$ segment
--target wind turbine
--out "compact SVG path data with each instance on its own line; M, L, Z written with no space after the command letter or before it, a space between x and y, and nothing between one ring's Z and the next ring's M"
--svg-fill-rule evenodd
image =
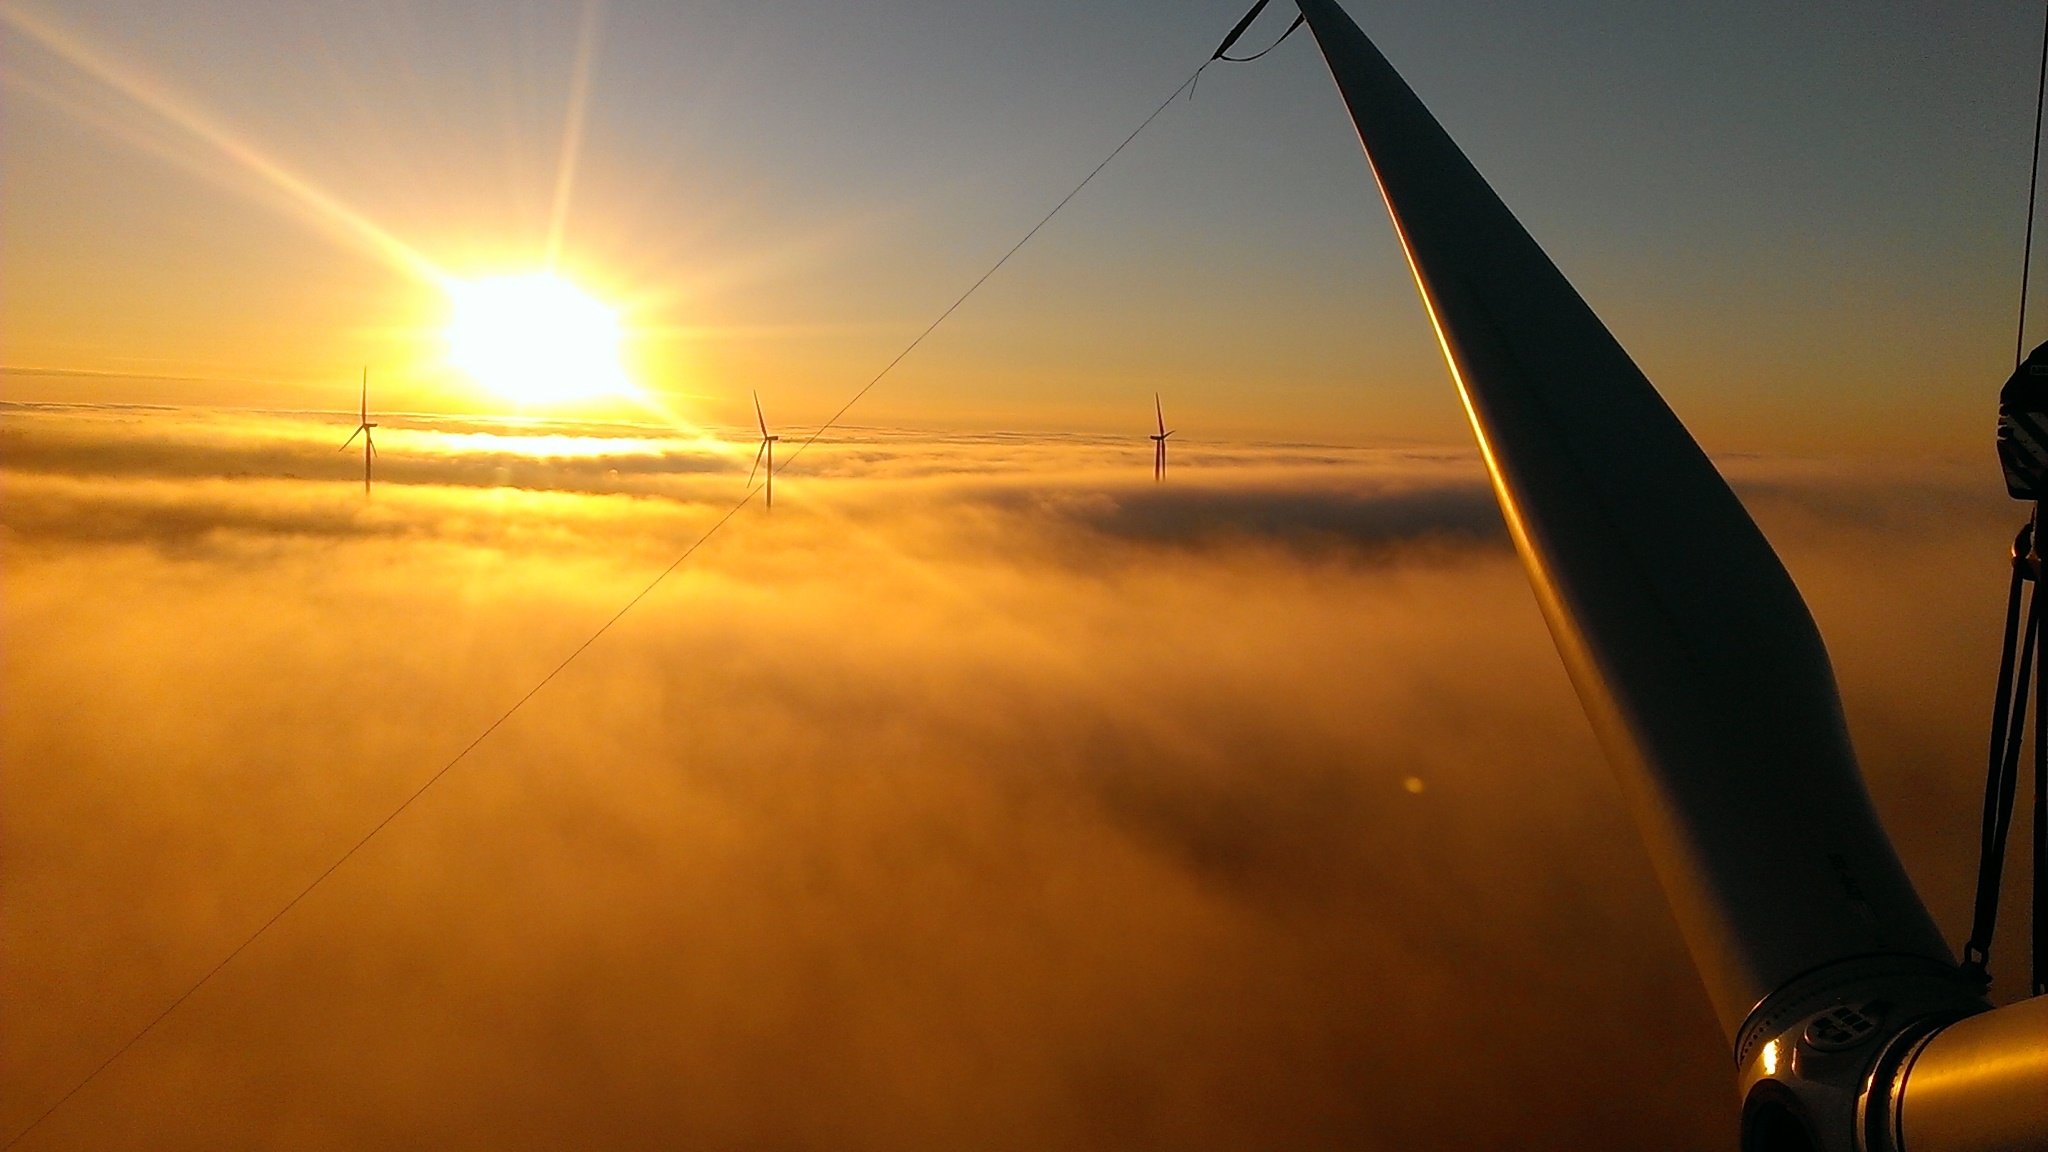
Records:
M1155 483L1164 479L1167 463L1167 440L1174 433L1165 428L1159 395L1155 392L1155 410L1158 432L1147 437L1155 443Z
M769 433L758 396L756 391L753 396L761 440L748 480L750 486L756 472L761 468L764 456L766 461L766 507L772 510L773 496L773 476L774 470L773 445L780 437Z
M365 497L370 494L372 463L375 452L371 430L379 425L367 419L367 366L363 372L359 423L339 451L346 451L358 435L364 439L364 471L363 478Z
M1510 532L1567 670L1618 778L1735 1058L1745 1150L1901 1152L2048 1148L2041 1084L2048 1082L2048 995L1993 1009L1959 967L1881 827L1851 749L1833 671L1818 629L1788 572L1713 464L1612 334L1337 0L1295 0L1345 101L1482 451ZM1589 1082L1588 1092L1628 1092L1628 1071L1620 1067ZM1261 0L1217 52L1225 51L1267 2Z

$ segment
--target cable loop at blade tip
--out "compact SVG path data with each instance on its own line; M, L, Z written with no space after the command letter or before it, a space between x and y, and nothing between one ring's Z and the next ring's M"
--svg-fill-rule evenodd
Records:
M1225 38L1212 55L1209 62L1222 61L1240 63L1256 61L1277 48L1305 23L1306 15L1298 12L1295 18L1275 41L1260 51L1244 57L1232 57L1226 54L1247 31L1266 6L1269 0L1258 0Z
M1211 56L1210 60L1224 59L1226 53L1245 33L1267 5L1270 0L1257 0L1250 9L1229 32Z
M1282 34L1270 45L1256 53L1242 57L1221 56L1217 58L1227 62L1240 63L1254 62L1276 49L1290 38L1294 32L1304 25L1306 17L1298 15Z

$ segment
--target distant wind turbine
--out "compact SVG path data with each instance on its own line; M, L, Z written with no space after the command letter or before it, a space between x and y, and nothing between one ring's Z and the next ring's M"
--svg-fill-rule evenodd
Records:
M370 493L372 470L372 462L375 452L371 430L379 425L367 419L367 366L363 372L359 423L339 451L346 451L359 435L364 439L364 469L363 478L365 497Z
M1163 409L1160 404L1159 396L1155 392L1155 410L1158 432L1148 437L1155 443L1155 482L1163 480L1167 465L1167 439L1175 433L1165 428L1163 417Z
M772 510L773 496L773 476L774 472L773 445L780 437L769 433L758 396L756 391L753 396L761 438L761 443L748 479L750 487L756 472L760 470L765 455L766 462L766 507Z

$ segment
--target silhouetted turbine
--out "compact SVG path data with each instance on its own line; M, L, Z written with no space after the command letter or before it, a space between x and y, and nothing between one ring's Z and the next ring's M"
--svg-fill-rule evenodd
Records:
M372 474L372 462L375 452L371 430L379 425L367 420L367 366L363 372L361 403L359 411L359 423L339 451L346 451L358 435L364 439L364 495L369 496Z
M1148 437L1155 443L1155 482L1163 480L1167 464L1167 440L1174 433L1165 428L1159 397L1155 392L1155 410L1158 432Z
M773 496L773 476L774 472L773 445L780 437L769 433L756 391L753 396L761 438L761 444L757 451L753 466L750 470L748 481L749 486L755 474L761 467L765 454L766 466L766 481L765 485L766 507L772 510Z

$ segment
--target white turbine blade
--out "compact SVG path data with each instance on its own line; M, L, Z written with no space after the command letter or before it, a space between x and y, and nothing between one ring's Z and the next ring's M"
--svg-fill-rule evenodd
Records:
M1802 980L1880 950L1940 972L1953 971L1952 953L1880 825L1843 722L1839 690L1818 628L1790 574L1713 463L1598 317L1337 0L1296 0L1345 100L1477 438L1501 506L1512 511L1521 560L1572 679L1626 794L1725 1035L1744 1064L1744 1090L1776 1074L1774 1040L1817 995ZM1850 1126L1835 1119L1799 1133L1816 1147L1851 1147ZM1855 996L1893 1000L1914 984L1858 975Z
M752 395L757 415L757 420L761 436L765 439L769 434L757 391Z
M759 446L750 471L747 483L750 487L753 480L759 469L763 455L767 450L769 442L764 439Z
M345 442L337 451L346 451L353 443L357 436L367 433L365 425L359 425Z
M1163 420L1163 408L1161 407L1159 395L1155 392L1155 413L1157 420L1157 426L1159 431L1163 436L1166 432Z

